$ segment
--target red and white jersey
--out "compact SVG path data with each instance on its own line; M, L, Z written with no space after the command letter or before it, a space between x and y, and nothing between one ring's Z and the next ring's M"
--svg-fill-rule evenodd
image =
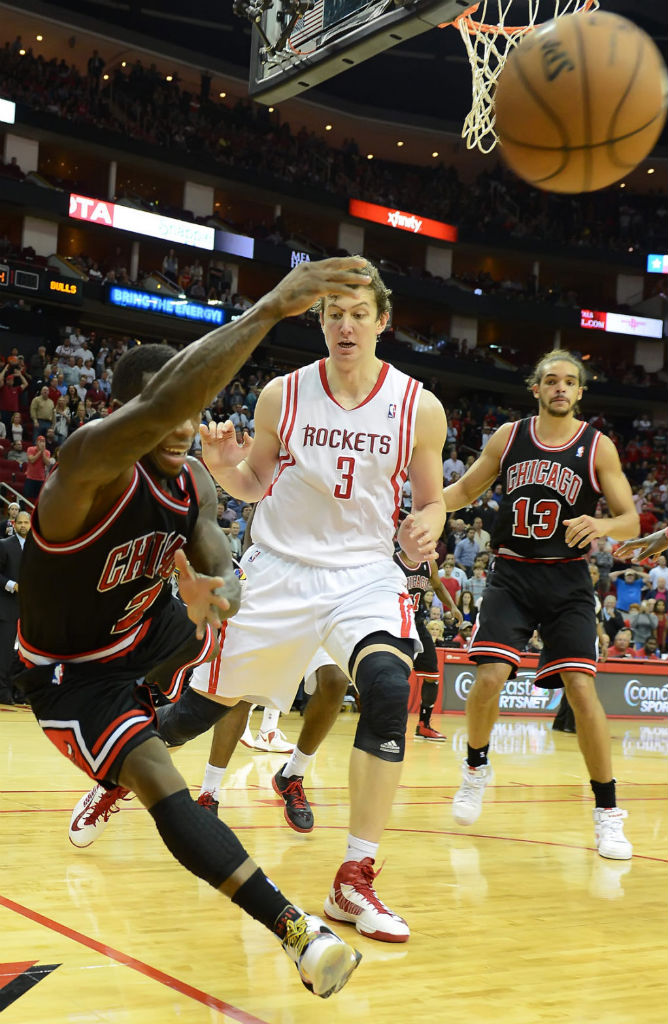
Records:
M375 387L361 404L352 410L344 409L331 394L323 358L284 377L281 413L278 426L280 453L273 481L256 509L252 529L254 543L310 565L338 568L360 565L394 557L393 539L400 509L402 486L406 479L414 445L415 421L422 384L388 364L383 362Z

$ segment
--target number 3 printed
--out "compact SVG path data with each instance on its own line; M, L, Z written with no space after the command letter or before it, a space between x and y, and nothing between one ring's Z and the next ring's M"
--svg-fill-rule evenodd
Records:
M336 466L337 470L341 471L341 479L334 489L334 497L342 499L348 499L352 496L353 481L353 477L355 465L355 459L352 457L346 457L342 456L338 458Z

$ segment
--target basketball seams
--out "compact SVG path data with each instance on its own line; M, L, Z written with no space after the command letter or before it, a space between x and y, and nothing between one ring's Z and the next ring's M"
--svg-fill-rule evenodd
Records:
M642 59L645 48L645 43L644 39L641 35L638 39L636 59L629 82L616 107L612 114L607 135L611 136L608 140L609 149L608 158L614 166L623 167L627 166L618 158L614 151L614 148L618 141L614 136L614 127L623 106L631 91L643 62ZM635 134L641 129L636 129Z
M543 152L552 152L556 153L565 150L569 153L576 153L585 148L584 145L576 145L565 147L558 147L541 145L533 141L517 139L504 131L504 139L515 146ZM646 130L659 119L664 117L665 110L662 108L648 121L632 131L613 139L607 139L600 142L591 143L588 148L594 150L623 142Z
M561 137L562 143L561 147L542 147L544 150L562 154L562 163L549 177L562 173L566 168L570 158L570 149L569 145L570 137L567 129L561 120L547 104L531 83L522 66L522 58L521 49L518 49L513 68L525 89L543 113L552 123ZM504 131L504 140L516 144L514 138ZM530 147L531 143L518 143L526 147Z
M579 22L575 18L571 24L574 31L576 48L578 53L580 82L582 95L581 100L581 110L584 139L582 146L583 154L583 181L581 191L589 191L591 187L593 168L592 133L591 110L591 96L586 49Z

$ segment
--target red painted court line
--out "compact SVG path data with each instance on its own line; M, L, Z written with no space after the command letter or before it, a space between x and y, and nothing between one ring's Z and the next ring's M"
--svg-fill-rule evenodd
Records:
M162 984L208 1007L216 1009L242 1024L268 1024L268 1022L229 1004L182 981L111 947L34 911L0 895L0 905L30 920L93 950Z

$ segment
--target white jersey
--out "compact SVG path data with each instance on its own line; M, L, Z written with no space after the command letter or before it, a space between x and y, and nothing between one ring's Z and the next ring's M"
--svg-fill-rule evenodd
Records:
M289 558L317 566L342 568L393 558L393 539L414 443L415 421L422 384L384 362L376 384L362 404L349 411L341 407L330 392L324 358L285 376L278 430L280 453L273 481L256 509L252 529L254 542Z

